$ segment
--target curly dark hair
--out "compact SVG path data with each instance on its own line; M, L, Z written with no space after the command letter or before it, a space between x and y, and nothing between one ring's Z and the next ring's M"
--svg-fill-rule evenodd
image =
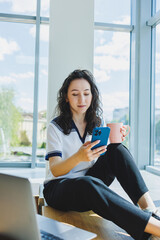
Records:
M91 87L92 99L90 107L87 110L85 117L85 119L87 123L86 129L89 134L92 134L92 131L94 127L99 127L101 124L102 115L102 111L100 97L99 91L95 83L94 77L90 71L86 70L81 70L77 69L70 73L63 83L63 84L58 93L57 99L58 103L56 108L56 112L58 115L58 123L63 130L64 134L66 134L66 135L70 133L72 128L72 113L70 109L69 103L65 101L67 96L69 86L72 81L76 79L83 79L87 80Z

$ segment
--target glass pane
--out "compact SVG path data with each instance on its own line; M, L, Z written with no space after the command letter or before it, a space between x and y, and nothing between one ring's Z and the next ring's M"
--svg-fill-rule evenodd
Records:
M130 24L130 0L111 0L113 1L107 0L95 0L95 18L94 16L95 22L104 22L120 24Z
M156 12L160 10L160 0L156 0Z
M21 14L24 15L36 15L36 10L37 0L7 0L8 1L4 0L0 0L0 12L3 13Z
M41 17L49 17L49 7L50 1L48 0L41 0Z
M129 63L130 57L130 34L128 33L117 32L101 31L96 30L95 33L94 63L94 75L98 84L99 89L101 92L103 105L104 115L106 123L109 122L122 122L127 125L129 121L129 67L130 61ZM128 144L128 140L126 138L126 144Z
M160 165L160 26L159 24L156 28L156 52L155 69L155 150L154 161L154 165Z
M49 37L49 25L41 25L40 34L40 68L39 77L39 93L38 112L38 122L37 141L37 162L44 162L44 157L46 152L45 147L46 149L46 121L47 101L47 95L48 75L48 57Z
M0 161L9 162L26 162L31 161L32 147L32 139L33 117L33 95L34 73L34 65L35 43L35 39L34 35L31 30L33 25L29 24L20 24L16 23L0 22L0 60L1 64L0 81Z

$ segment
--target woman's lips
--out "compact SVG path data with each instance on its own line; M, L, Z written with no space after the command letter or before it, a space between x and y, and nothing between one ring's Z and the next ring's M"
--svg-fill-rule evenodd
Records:
M86 106L87 105L78 105L78 107L82 108Z

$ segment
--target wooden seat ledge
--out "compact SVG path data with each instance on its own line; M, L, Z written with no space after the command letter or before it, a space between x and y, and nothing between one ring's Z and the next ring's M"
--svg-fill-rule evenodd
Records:
M123 240L121 239L127 240L132 239L124 230L120 228L110 221L107 220L94 213L93 211L81 212L77 212L71 211L67 212L56 210L49 206L43 206L42 209L42 215L55 220L75 226L88 231L93 232L97 234L96 240L104 240L102 239L109 240Z

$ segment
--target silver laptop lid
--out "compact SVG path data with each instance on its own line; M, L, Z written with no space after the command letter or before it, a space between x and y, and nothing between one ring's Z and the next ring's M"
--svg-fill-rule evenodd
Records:
M36 240L40 240L40 236L37 224L36 217L36 211L34 199L32 196L32 192L30 183L28 179L24 178L17 177L4 174L0 174L0 233L6 234L18 240L29 240L33 239Z

